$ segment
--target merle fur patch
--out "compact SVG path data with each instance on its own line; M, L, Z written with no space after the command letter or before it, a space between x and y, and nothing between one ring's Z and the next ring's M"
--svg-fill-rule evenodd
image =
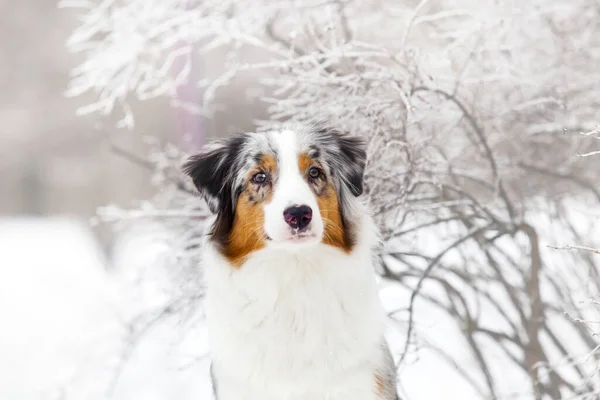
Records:
M360 137L351 136L341 132L324 124L316 124L311 126L312 134L315 142L314 150L319 157L321 152L325 152L325 158L330 165L333 175L338 178L341 183L347 187L354 196L360 196L363 191L363 178L366 161L365 143Z

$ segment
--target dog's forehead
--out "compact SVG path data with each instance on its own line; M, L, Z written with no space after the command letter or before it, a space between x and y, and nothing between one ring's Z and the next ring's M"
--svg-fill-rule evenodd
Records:
M312 158L319 158L325 153L335 153L337 150L336 142L334 136L328 129L318 126L294 126L284 130L272 132L271 137L279 138L279 141L286 143L291 140L294 144L298 154L307 154Z
M318 138L314 133L309 130L300 128L290 128L258 133L251 133L247 134L247 139L244 146L240 150L239 158L244 161L244 164L249 164L255 162L261 156L268 154L279 158L284 156L284 154L290 155L292 150L294 154L308 154L312 157L317 157L320 155L318 149L319 147Z
M237 157L237 177L236 182L241 185L247 179L248 173L261 163L265 155L271 155L275 161L276 169L284 164L295 163L300 155L307 155L311 158L319 161L326 170L330 169L327 154L333 157L338 152L332 135L325 129L318 126L290 126L281 129L255 133L246 133L244 145L240 147Z

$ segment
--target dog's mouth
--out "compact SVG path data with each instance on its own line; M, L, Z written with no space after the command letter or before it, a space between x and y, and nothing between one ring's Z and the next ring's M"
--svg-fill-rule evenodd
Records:
M294 233L284 238L279 240L275 240L266 234L264 238L268 241L286 243L301 243L311 241L317 238L317 235L313 233L308 233Z
M304 233L306 234L300 234L294 235L288 238L288 240L295 241L300 241L304 240L313 239L317 237L315 234L308 234Z

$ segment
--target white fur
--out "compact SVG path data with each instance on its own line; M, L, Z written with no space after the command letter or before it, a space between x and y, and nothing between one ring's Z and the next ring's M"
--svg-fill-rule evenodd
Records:
M322 244L323 225L315 196L299 173L297 162L297 142L290 131L278 144L279 179L271 203L265 207L265 231L273 240L264 248L251 254L240 268L233 267L211 244L207 245L204 260L207 289L206 310L218 396L219 400L377 400L376 373L385 373L384 334L384 314L379 302L372 260L372 251L377 241L376 229L362 205L356 200L356 244L350 254L332 246ZM288 228L283 219L283 210L293 204L307 204L314 210L311 230L319 238L309 243L281 245L288 242Z

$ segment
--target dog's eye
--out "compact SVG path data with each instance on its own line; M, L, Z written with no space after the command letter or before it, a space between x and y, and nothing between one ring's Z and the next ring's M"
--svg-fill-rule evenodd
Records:
M253 175L252 180L253 183L258 184L262 184L266 182L267 180L267 175L264 173L260 172Z
M319 168L315 167L311 167L308 172L309 176L310 177L314 179L319 178L321 175L321 171Z

